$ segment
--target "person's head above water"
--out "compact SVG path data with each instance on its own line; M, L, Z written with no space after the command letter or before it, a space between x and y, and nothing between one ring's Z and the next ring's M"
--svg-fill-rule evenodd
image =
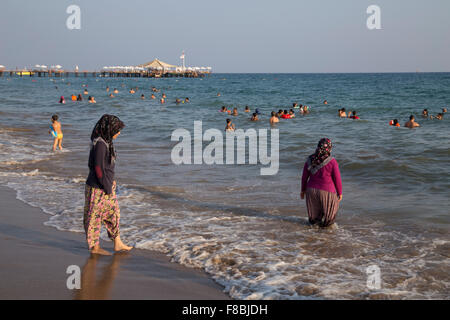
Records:
M59 115L54 114L56 115L52 115L52 116L51 120L52 118L52 122L57 121L59 117L57 116Z
M114 140L125 126L125 125L117 116L106 114L104 114L98 121L94 127L91 136L91 142L98 138L102 138L109 146L110 156L110 163L116 156L113 144L113 138Z
M414 115L410 115L409 120L412 121L415 119Z

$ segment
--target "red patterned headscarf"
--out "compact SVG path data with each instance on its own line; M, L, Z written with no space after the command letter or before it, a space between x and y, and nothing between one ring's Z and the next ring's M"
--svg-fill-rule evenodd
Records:
M315 153L308 157L308 170L313 174L317 173L316 172L327 164L332 160L331 153L332 147L332 143L330 139L326 138L322 138L319 142L317 147Z

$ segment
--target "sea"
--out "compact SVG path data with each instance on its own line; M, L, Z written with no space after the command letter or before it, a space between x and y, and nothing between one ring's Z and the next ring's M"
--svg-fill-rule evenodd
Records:
M17 191L17 198L49 214L45 225L69 232L83 233L84 189L92 128L103 114L115 114L127 125L114 143L117 151L116 176L121 214L121 238L137 248L165 253L175 263L204 270L233 299L450 299L450 113L440 120L421 117L423 108L435 115L450 106L450 73L312 74L213 74L200 78L144 78L70 77L64 78L0 76L0 183ZM171 139L175 130L184 129L194 136L194 121L202 121L202 131L214 129L224 132L227 117L231 119L237 129L266 129L268 134L278 129L279 169L274 175L261 175L262 163L225 164L175 164L172 158L173 148L181 142ZM343 195L335 226L322 230L308 225L305 201L300 199L301 174L304 162L324 136L333 142L332 154L338 161L343 183ZM310 113L286 119L271 127L269 121L271 111L291 109L293 103L309 105ZM51 152L53 140L48 131L53 113L59 116L64 135L62 151ZM337 117L339 108L357 112L360 120ZM251 114L244 112L245 105L260 111L259 122L250 121ZM410 129L402 126L414 114L420 128ZM238 109L238 116L232 116L219 112L222 106ZM83 94L83 102L70 101L71 94ZM396 128L389 125L391 119L398 119L402 127ZM203 149L211 142L192 139L192 144L200 143ZM115 87L120 91L113 99L107 96ZM96 98L97 104L87 103L88 94ZM167 96L165 105L159 102L162 92ZM157 88L156 99L150 99L153 87ZM187 98L191 101L177 104L174 100ZM59 104L59 96L65 96L66 104ZM138 88L135 94L129 94L130 88ZM103 229L102 238L108 239Z

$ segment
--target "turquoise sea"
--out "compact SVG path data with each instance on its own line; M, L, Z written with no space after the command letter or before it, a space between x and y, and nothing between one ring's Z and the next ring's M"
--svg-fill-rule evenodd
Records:
M18 191L19 199L43 209L50 216L47 225L63 230L81 232L85 182L91 130L102 114L116 114L127 125L115 143L118 154L116 172L121 210L121 232L123 240L140 248L165 252L176 262L204 270L235 299L448 299L450 290L450 213L450 115L446 113L442 121L423 118L421 113L426 107L433 116L450 106L450 73L404 73L400 74L213 74L204 78L76 78L0 77L0 182ZM279 130L279 170L276 175L260 176L261 165L175 165L171 160L171 150L178 143L170 140L173 130L183 128L193 133L195 121L202 121L203 130L214 128L224 131L226 117L231 119L238 129L269 129L270 112L292 108L292 102L309 105L311 112L292 119L282 120L274 127ZM336 227L325 230L308 227L305 202L299 199L301 171L304 162L322 136L330 138L334 145L333 154L340 166L344 190ZM64 152L51 153L52 140L48 132L51 115L59 114L64 134ZM378 265L381 275L381 289L367 288L367 266ZM403 125L412 113L422 127L413 129L391 127L388 123L395 118ZM85 88L98 102L90 105L85 94L82 102L70 102L70 95L82 93ZM361 120L339 119L336 112L343 107L348 111L356 110ZM243 112L246 105L261 112L260 122L250 122L250 114ZM223 105L238 109L239 116L228 116L218 111ZM120 90L115 98L109 98L105 88ZM160 89L155 100L150 99L152 86ZM187 97L191 102L176 105L175 99ZM158 101L164 91L168 101L163 105ZM58 104L60 95L66 97L66 104ZM139 87L135 94L127 93L131 87Z

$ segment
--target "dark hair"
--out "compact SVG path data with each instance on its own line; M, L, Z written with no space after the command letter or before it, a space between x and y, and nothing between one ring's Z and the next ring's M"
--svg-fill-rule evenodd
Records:
M231 119L227 118L229 119L226 119L226 122L229 123L231 122Z
M245 106L245 109L249 109L249 106Z
M411 120L415 119L414 118L414 115L412 115L408 118Z
M271 116L275 116L276 114L273 110L271 113Z
M288 113L287 110L284 110L284 113L287 114Z
M116 155L113 144L113 136L120 132L126 125L116 116L112 115L104 114L98 121L94 127L91 136L91 141L94 141L94 139L101 137L109 146L110 153L109 158L110 164L112 161L112 159L116 157Z
M52 115L52 119L53 121L57 121L58 119L58 115L54 114L56 115Z
M278 113L282 113L284 111L280 109L279 109Z
M340 109L345 112L345 108Z
M395 126L398 122L398 120L396 119L395 120L394 118L393 123Z
M253 113L254 118L256 115L257 117L257 113Z

